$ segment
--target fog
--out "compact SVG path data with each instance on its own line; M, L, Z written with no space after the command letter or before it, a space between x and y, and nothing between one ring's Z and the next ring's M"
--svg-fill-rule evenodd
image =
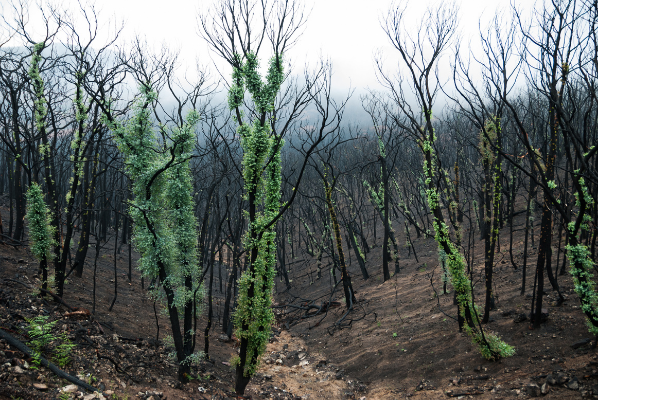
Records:
M397 72L399 61L397 52L391 47L387 36L381 27L381 20L394 3L406 8L407 29L415 28L424 12L432 2L419 0L398 3L391 0L350 0L308 1L304 2L308 19L295 45L287 51L286 58L293 67L294 73L301 74L305 67L313 67L323 58L331 60L333 67L332 92L338 101L343 100L348 92L354 90L345 112L346 124L355 121L363 125L370 121L362 107L360 98L371 90L384 90L376 78L376 59L380 57L386 70L393 74ZM196 76L197 65L216 79L222 77L229 81L231 72L228 65L215 55L200 36L198 18L215 1L201 0L188 0L181 2L163 2L152 0L114 0L95 4L100 12L100 34L107 37L123 21L124 27L117 44L128 46L136 36L146 39L147 43L155 49L165 45L179 52L179 76L187 76L191 82ZM465 42L463 50L471 48L477 50L479 19L487 23L497 10L509 12L509 0L458 0L459 14L459 32ZM451 78L449 54L442 57L439 66L442 81ZM447 102L443 94L438 97L435 113L439 113ZM60 1L62 8L77 9L76 1ZM260 66L266 66L268 53L262 48ZM221 81L220 88L225 91L225 84ZM166 96L161 94L164 104Z

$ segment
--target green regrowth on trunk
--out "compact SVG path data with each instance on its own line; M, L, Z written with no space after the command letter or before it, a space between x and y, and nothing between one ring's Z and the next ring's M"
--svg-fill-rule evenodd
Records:
M149 108L156 98L156 93L142 85L140 98L136 101L134 116L123 124L109 124L114 133L114 138L123 157L126 172L133 183L133 199L130 203L129 213L133 220L133 243L140 254L139 267L145 278L160 279L166 294L169 309L175 308L183 316L187 305L200 304L205 291L200 282L201 269L197 260L197 222L194 214L193 183L189 164L195 142L194 126L199 122L199 115L195 110L187 114L185 126L173 130L168 143L164 147L159 144L150 119L151 112ZM183 328L183 332L175 332L183 337L175 344L178 361L182 364L189 356L187 340L193 335L192 330Z
M34 105L34 111L36 130L43 136L45 132L45 126L47 113L46 102L44 94L44 82L40 74L39 64L43 60L41 55L45 47L44 43L38 43L34 45L32 58L30 63L30 67L28 71L28 75L33 85L35 98ZM49 142L43 138L43 142L39 149L40 153L45 156L49 156L50 151Z
M566 245L567 254L571 267L569 271L573 278L574 284L574 290L581 300L581 309L586 314L592 314L596 316L595 319L597 322L598 306L598 295L595 289L595 285L592 272L594 264L590 257L590 252L588 247L582 244L578 244L574 246ZM586 322L590 332L597 336L599 328L587 318ZM581 268L576 268L576 265L581 265Z
M40 261L52 259L52 254L51 249L57 243L54 239L54 228L52 225L52 216L50 211L45 203L42 191L40 187L37 183L33 182L26 193L27 203L26 216L29 228L30 247L32 254Z
M566 249L571 268L569 270L574 282L574 290L579 297L581 302L581 308L587 317L586 321L589 329L594 335L598 335L598 295L595 289L595 284L592 271L594 265L589 248L583 244L577 243L577 239L580 229L585 230L589 229L588 223L592 219L587 213L582 213L579 217L579 226L576 227L576 221L569 223L568 226L569 233L573 236L574 245L567 245ZM583 178L579 178L578 182L580 186L580 192L575 193L576 201L576 207L586 210L593 205L594 201L593 197L589 194ZM581 198L584 203L581 208Z
M282 55L271 58L265 84L259 74L257 57L250 52L243 57L236 55L233 76L233 82L228 95L229 109L237 111L236 121L240 124L237 130L243 150L243 172L245 195L250 202L249 211L243 211L250 221L249 229L245 237L245 244L251 265L242 275L239 281L239 291L238 304L234 317L235 334L241 341L240 355L245 354L244 360L235 356L234 361L238 367L243 369L243 376L248 377L254 374L259 363L260 356L264 353L270 334L270 329L274 318L271 307L276 263L275 220L280 208L281 188L281 152L284 142L281 138L273 134L269 120L274 109L274 101L284 78ZM251 125L243 121L239 109L243 104L246 91L250 94L258 114Z
M459 305L460 314L464 321L463 328L477 346L482 356L490 361L514 355L515 349L501 340L497 335L479 328L479 311L472 298L472 288L471 283L465 272L466 268L466 261L450 238L449 230L445 222L434 216L435 239L446 254L449 272ZM432 212L439 208L439 196L432 183L434 179L433 162L429 163L425 160L433 160L434 156L432 142L428 140L423 140L420 145L425 156L424 169L427 199ZM474 328L470 327L468 320L472 321ZM469 310L470 315L466 315L466 310ZM432 139L435 140L435 133Z
M28 73L34 87L35 101L35 118L37 131L39 131L44 127L45 123L46 112L44 92L44 82L40 75L39 66L40 62L42 59L41 54L44 49L44 43L38 43L34 45L33 52L34 54L31 60L30 67Z

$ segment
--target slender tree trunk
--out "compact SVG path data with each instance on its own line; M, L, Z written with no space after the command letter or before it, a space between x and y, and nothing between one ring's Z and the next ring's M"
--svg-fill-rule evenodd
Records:
M179 363L178 379L183 383L187 382L190 370L190 364L183 362L189 353L186 353L187 343L186 345L187 338L186 336L191 328L191 312L190 314L189 329L186 325L185 328L186 335L181 331L180 318L178 310L174 305L175 294L173 290L166 285L162 284L166 296L168 312L169 313L172 332L172 336L174 341L174 345ZM167 276L163 262L158 262L159 276L160 282L166 282ZM185 326L188 322L186 317ZM189 344L191 347L191 339Z
M460 175L458 163L456 162L454 167L455 173L454 187L455 195L455 199L457 204L456 208L457 216L457 221L460 227L462 226L463 220L463 216L462 209L460 201ZM418 236L419 238L419 233Z
M513 248L513 241L514 219L514 213L516 198L516 190L517 192L516 178L514 172L512 176L512 181L510 194L509 207L509 223L510 227L509 232L509 252L511 264L516 271L518 267L514 259Z
M363 231L363 221L360 221L358 226L359 228L360 229L356 229L355 225L352 225L351 227L354 233L358 235L361 241L361 243L363 247L363 253L367 255L370 251L370 247L367 241ZM351 221L351 225L352 223L354 221Z
M542 222L540 234L537 263L536 268L536 277L537 287L533 294L534 304L534 308L531 313L532 315L532 326L537 329L541 324L541 318L544 290L544 272L546 268L546 259L550 254L552 234L552 215L551 211L548 207L549 205L545 199L542 217Z
M231 329L232 324L230 314L230 303L232 299L233 289L236 280L237 272L236 262L233 261L226 289L226 296L224 302L224 310L222 322L222 331L227 334L230 339L230 337L232 332Z
M557 230L558 240L557 238L556 265L554 277L557 283L557 278L559 273L560 263L560 256L562 252L561 248L563 236L563 228L561 222L556 221L558 229Z
M412 250L413 253L417 263L419 263L419 260L410 234L410 230L407 222L405 220L405 229L410 250Z
M206 327L204 331L204 352L207 359L209 359L209 332L212 326L213 310L213 304L212 297L214 289L213 287L214 271L214 246L211 250L209 262L209 271L210 269L208 288L208 309L207 322Z
M317 279L318 279L322 278L322 260L323 250L322 246L321 246L318 251L317 256L317 262L316 266L317 270Z
M493 208L493 188L491 185L491 166L489 162L484 161L485 184L483 187L483 192L484 214L482 214L484 225L484 249L485 260L484 264L486 296L484 310L483 323L489 322L489 311L494 307L494 301L492 291L492 282L494 259L494 252L496 239L493 233L495 228L498 226L497 221L493 219L492 211L496 214L497 210Z
M14 241L21 241L24 230L24 220L26 212L24 200L24 194L22 180L22 172L20 166L18 162L15 163L14 178L14 196L16 207L16 223L13 237Z
M541 325L543 297L544 273L545 267L550 272L550 263L546 264L546 258L551 257L553 228L552 209L555 200L550 196L548 191L545 190L541 230L540 232L537 268L536 272L538 283L536 297L534 293L535 304L534 313L531 309L533 328L539 328ZM545 164L545 170L544 180L551 183L554 179L554 172L557 147L558 133L559 126L557 113L553 105L553 100L550 106L551 110L549 124L551 128L550 137L550 145ZM559 294L559 289L553 279L552 272L549 277L549 279Z
M485 191L484 186L480 192L479 199L478 205L479 203L479 214L481 217L478 222L480 235L480 240L484 240L487 235L487 231L486 222L483 216L485 216Z
M291 289L291 284L288 275L286 265L286 253L287 241L285 235L280 234L279 240L279 244L277 247L277 256L279 263L280 271L279 271L283 279L284 279L287 290ZM285 224L281 224L281 232L286 232L284 225Z
M353 305L357 301L352 287L351 278L349 274L345 263L345 259L342 246L342 241L340 228L333 204L332 197L333 183L331 187L327 181L324 179L326 196L326 200L332 223L336 240L336 247L338 255L339 263L341 269L344 294L346 301L346 305L348 309L351 309Z
M14 185L16 178L15 172L13 169L13 162L8 162L8 173L9 177L8 181L9 189L9 228L6 236L12 237L13 230L14 224L14 204L17 200L15 193L15 185Z
M74 207L80 181L81 168L83 168L82 161L84 157L89 149L90 143L84 145L82 141L85 133L84 130L85 125L82 121L78 123L77 131L74 134L73 142L76 142L76 146L73 146L72 163L72 182L68 193L66 196L67 201L65 227L65 235L62 246L59 262L61 264L56 268L61 270L65 274L65 265L66 259L70 257L72 237L74 233L73 224L73 215ZM81 104L82 100L81 89L81 74L77 74L77 79L75 99L76 105ZM57 279L59 293L63 294L63 278L60 283ZM85 113L77 107L77 114ZM117 225L115 234L117 235ZM116 210L116 219L117 217L117 208Z
M530 231L534 230L534 225L532 220L533 216L532 210L534 202L534 199L536 195L535 190L535 184L532 178L530 178L529 183L529 188L528 192L529 194L526 207L527 207L526 213L525 226L524 249L523 257L522 276L521 295L525 295L526 283L526 271L528 256L528 239ZM531 169L533 166L531 160Z
M41 261L40 259L39 270L40 268L42 274L42 278L41 289L46 290L47 290L48 271L47 260L48 259L42 259Z
M183 382L188 382L189 380L190 367L189 363L183 363L186 357L192 354L194 350L197 326L196 325L196 319L194 298L191 300L186 302L184 309L183 326L183 358L178 358L180 364L179 371L179 379ZM185 278L185 289L187 293L193 293L192 286L192 277L188 275Z
M119 235L118 234L119 221L117 209L115 211L115 227L114 250L114 297L108 310L110 312L112 310L117 299L118 291L118 286L117 263L117 248Z
M356 257L359 264L360 269L362 273L363 279L368 279L369 277L365 264L365 261L361 253L350 224L347 224L348 235L351 239L353 249Z
M382 249L382 263L383 281L385 282L390 279L390 274L388 266L389 258L389 237L388 226L384 224L384 235Z
M100 251L100 241L98 235L95 235L95 241L96 239L95 248L95 253L93 269L93 315L95 315L96 303L96 285L97 267L97 263Z
M16 161L14 163L14 197L16 204L16 224L13 239L21 242L24 231L24 220L26 212L25 201L21 163L17 158L24 156L22 151L19 127L19 112L20 108L18 100L19 95L15 89L9 89L10 100L12 112L12 131L13 135ZM52 212L56 209L51 208Z
M95 178L99 162L99 154L95 153L92 164L92 173L90 169L91 162L87 162L85 166L84 176L85 182L80 203L81 211L81 230L79 242L76 253L74 263L72 267L75 271L76 277L82 277L85 259L88 251L91 227L91 221L94 207L95 189ZM89 148L88 154L92 154L95 147L95 142L91 139L88 144Z

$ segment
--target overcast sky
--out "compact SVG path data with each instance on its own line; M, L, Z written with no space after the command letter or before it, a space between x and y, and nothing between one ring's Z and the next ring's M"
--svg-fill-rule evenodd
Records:
M378 21L390 8L391 0L344 0L312 1L306 0L306 7L311 12L302 36L294 48L289 51L288 56L297 67L308 63L315 63L320 55L331 58L334 66L334 84L341 90L356 86L355 96L359 96L367 88L378 88L375 76L374 53L382 49L387 58L395 55L388 46L387 38ZM98 3L104 20L113 14L127 23L122 37L127 40L137 34L145 35L150 44L165 42L173 48L178 48L186 66L191 67L197 57L205 64L209 63L207 44L197 35L197 16L212 2L208 0L163 1L159 0L112 0ZM482 14L486 20L491 18L497 8L508 9L508 0L459 0L460 12L460 28L466 38L474 38L478 32L478 21ZM411 0L408 4L407 16L414 22L431 1Z
M381 51L387 67L391 71L398 63L395 50L390 47L387 36L381 29L380 20L391 7L392 0L304 0L309 17L299 41L286 55L292 62L295 71L299 72L305 64L315 65L321 55L331 59L334 68L333 87L339 98L345 94L349 88L355 89L354 95L345 114L359 115L360 109L359 97L371 89L381 89L376 78L374 56ZM180 50L180 58L190 77L197 61L208 68L213 68L207 43L198 35L198 17L214 0L111 0L95 2L99 12L99 23L104 26L114 16L116 21L124 21L125 25L120 42L129 42L137 35L146 37L148 44L157 47L164 42L171 48ZM456 0L460 10L458 32L478 45L479 19L483 19L486 24L493 17L496 9L509 10L509 0ZM405 17L408 26L414 28L427 5L438 4L432 1L410 0ZM78 10L77 0L54 0L66 8ZM30 12L32 30L37 30L40 23L37 12ZM448 61L444 58L441 62L442 77L447 78ZM231 72L221 63L224 76L229 77ZM0 0L0 9L8 4ZM522 4L530 4L529 0L522 0ZM261 64L266 66L267 60L262 59ZM442 96L438 104L445 104Z

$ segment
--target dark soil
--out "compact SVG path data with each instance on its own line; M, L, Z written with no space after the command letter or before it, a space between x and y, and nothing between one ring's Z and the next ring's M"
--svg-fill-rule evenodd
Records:
M486 328L495 332L516 349L515 356L494 362L484 360L465 334L459 332L451 294L443 294L435 240L427 237L414 240L419 262L401 245L401 272L385 283L381 281L381 247L376 247L366 256L371 279L362 280L356 260L349 258L358 303L347 316L340 286L332 297L333 305L325 314L299 309L310 304L319 305L330 299L331 276L325 273L317 280L313 263L291 270L292 290L278 279L276 285L277 324L262 365L246 391L254 399L431 399L455 397L497 399L542 396L551 399L598 398L598 351L596 338L588 332L570 276L558 276L560 288L567 300L559 306L549 283L545 281L547 319L540 329L531 330L529 319L536 249L529 251L527 294L520 295L523 240L523 214L515 220L514 258L520 269L515 270L508 260L508 226L502 228L501 251L496 255L495 284L496 304ZM160 331L158 335L153 303L142 286L134 261L132 281L128 281L128 247L121 244L117 253L118 296L113 310L107 311L114 297L114 239L109 238L98 258L95 315L76 318L66 315L70 310L47 296L38 298L28 288L37 284L38 264L25 248L0 244L0 328L26 343L27 319L44 314L57 321L54 333L66 332L76 345L66 371L101 389L105 398L182 399L234 399L234 373L227 362L236 352L236 345L221 334L223 296L218 289L214 304L216 316L210 336L209 360L195 366L191 383L182 386L177 379L177 366L161 339L169 334L167 317L156 310ZM67 398L62 389L70 385L0 339L0 399L38 399ZM69 276L63 299L69 306L92 310L94 250L90 250L83 278ZM483 242L476 241L473 266L476 302L483 304ZM196 350L203 350L204 321L199 322ZM90 398L87 394L69 387L68 398ZM8 209L0 207L7 229ZM34 384L47 385L41 391Z

